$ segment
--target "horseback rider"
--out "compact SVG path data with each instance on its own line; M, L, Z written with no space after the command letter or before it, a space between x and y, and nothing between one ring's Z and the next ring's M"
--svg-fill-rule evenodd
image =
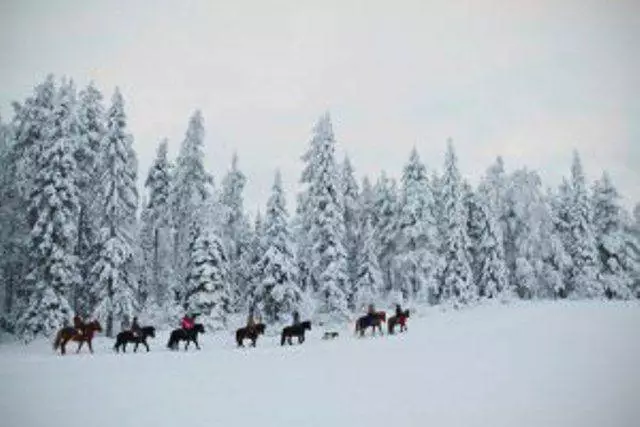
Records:
M252 306L249 311L248 317L247 320L247 329L251 331L252 330L255 328L256 322L254 318L254 307Z
M135 338L143 337L142 336L142 330L138 322L138 320L137 316L134 316L133 319L130 330Z
M395 313L397 319L400 320L403 316L404 318L404 312L403 312L400 304L396 304Z
M373 303L370 303L368 306L367 315L369 319L369 321L373 321L376 315L375 308Z
M73 318L73 323L74 327L76 330L80 335L84 335L84 323L82 319L78 313L76 313Z
M181 328L187 331L195 327L195 315L191 316L191 317L187 314L185 314L181 321Z
M300 322L299 312L296 310L294 310L292 314L293 320L293 326L295 326L299 324Z

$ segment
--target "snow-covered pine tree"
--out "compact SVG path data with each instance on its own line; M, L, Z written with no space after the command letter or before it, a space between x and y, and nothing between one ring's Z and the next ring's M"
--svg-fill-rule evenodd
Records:
M310 243L310 271L319 301L319 311L330 316L347 317L347 296L348 288L347 254L344 245L344 216L338 181L338 174L335 159L335 141L329 113L325 113L319 120L314 128L314 135L311 143L313 155L307 160L314 164L307 169L311 171L307 193L305 214L310 223L309 233Z
M603 296L604 291L599 274L599 264L593 222L593 211L579 154L574 150L571 172L571 204L569 208L569 225L570 235L567 249L572 261L569 277L569 291L574 293L576 297L597 298Z
M25 278L30 270L30 231L34 225L25 214L29 209L30 201L34 178L37 173L37 161L46 141L45 134L53 109L56 92L54 77L50 74L43 82L35 87L33 95L27 98L23 104L13 103L15 113L11 123L11 145L7 154L7 165L9 169L5 170L8 184L1 187L4 197L2 208L5 214L2 226L3 240L3 254L0 258L4 280L7 284L6 302L8 324L13 326L26 309L30 290Z
M91 266L92 259L96 256L94 252L98 246L98 237L100 224L99 201L95 196L99 192L100 166L100 146L105 134L105 111L102 103L103 97L100 91L92 83L80 92L78 110L79 141L74 154L78 167L77 182L79 190L80 209L78 217L78 240L76 249L80 264L81 274L83 279L74 293L73 304L76 311L85 315L90 312L90 291L87 280Z
M53 100L54 108L42 131L43 144L36 159L38 171L34 177L32 190L30 195L29 222L33 224L30 236L31 269L26 279L29 284L29 303L19 319L17 326L18 333L29 340L40 334L46 336L50 335L62 326L72 317L73 311L69 301L73 291L81 280L78 259L75 253L75 246L77 242L77 220L80 207L79 196L80 192L76 182L77 166L74 156L79 137L75 93L75 89L72 83L64 82Z
M171 164L167 158L168 142L165 138L160 143L157 149L156 157L149 170L145 184L148 194L148 200L142 214L141 243L145 268L143 276L146 287L147 310L152 310L151 305L171 312L177 303L173 289L175 284L172 270L173 251L172 224L170 199L171 191Z
M429 185L426 169L414 146L409 159L403 170L401 195L399 200L398 215L397 254L394 258L395 275L398 279L394 287L402 293L404 300L419 297L424 300L433 301L437 292L437 281L435 277L436 272L437 232L433 211L433 200Z
M229 278L229 264L221 239L208 224L200 224L193 222L191 233L191 243L188 250L189 255L188 259L185 291L185 308L187 312L197 314L200 320L208 329L219 330L227 326L228 316L231 311L231 292Z
M444 239L442 243L441 252L444 262L439 273L440 283L440 291L439 296L441 301L447 303L452 302L456 307L473 302L477 296L477 290L473 281L469 258L469 242L466 228L467 220L463 203L463 181L457 166L457 160L451 140L449 139L445 159L444 173L442 177L440 197L444 223Z
M264 226L265 230L264 240L265 250L263 255L257 266L260 273L260 280L256 292L256 303L269 322L279 322L288 319L294 310L299 310L303 303L304 295L298 284L297 275L297 267L294 256L293 247L288 222L288 215L280 172L277 171L272 189L272 194L268 200Z
M172 215L175 226L174 258L175 262L174 269L179 296L184 302L184 293L182 287L186 284L187 264L189 260L188 249L192 243L190 233L193 223L201 221L195 217L205 202L210 196L210 188L213 184L213 177L204 169L204 129L202 113L198 110L191 116L186 134L181 146L174 172L172 195Z
M355 285L354 303L356 312L364 310L369 304L378 302L384 289L384 284L381 270L378 261L377 241L374 234L370 219L366 218L361 231L362 241L362 247L358 255L358 268Z
M483 199L470 188L467 200L469 237L472 245L471 249L475 282L478 289L479 296L488 299L508 296L508 277L503 244L502 231L495 216L495 211L490 207L491 199Z
M377 247L379 251L379 263L383 273L384 287L384 292L390 291L393 286L393 258L396 253L397 227L398 213L398 196L394 180L389 179L383 170L374 187L374 195L372 225L377 241Z
M128 320L138 309L136 298L137 290L137 282L132 260L135 249L135 240L136 212L138 200L135 178L136 172L129 169L137 163L132 158L132 138L127 132L127 125L123 97L117 87L107 114L106 134L101 145L101 187L100 194L102 218L98 249L90 273L92 286L91 291L94 304L94 314L106 327L106 336L113 336L114 325L117 321Z
M347 267L349 276L348 297L352 309L353 307L353 295L355 290L354 286L358 267L357 255L358 249L358 235L361 211L359 190L357 182L354 175L354 170L349 158L346 155L341 166L341 177L340 181L342 193L344 212L345 236L344 246L347 253Z
M230 277L233 305L237 311L245 308L246 302L243 297L247 290L246 288L251 278L250 228L244 209L243 193L246 182L246 177L238 168L238 159L237 154L233 154L231 169L223 179L221 201L223 212L223 221L222 225L223 239L231 266L230 271Z
M594 210L593 221L596 237L596 242L600 259L601 277L607 298L629 298L633 295L634 279L640 271L640 266L634 258L631 250L632 237L625 228L623 222L622 209L619 203L619 195L608 174L604 172L601 178L595 182L593 193L593 206Z

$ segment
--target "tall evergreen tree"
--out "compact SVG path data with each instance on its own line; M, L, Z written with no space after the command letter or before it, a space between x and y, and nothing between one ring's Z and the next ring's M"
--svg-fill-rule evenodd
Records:
M167 158L168 144L166 139L159 144L155 159L151 166L145 183L148 193L148 200L142 215L143 220L141 241L145 267L144 281L147 285L146 293L150 303L162 307L169 307L174 305L175 301L172 262L173 255L172 244L172 223L170 199L171 193L171 164Z
M358 261L358 268L355 286L354 304L356 311L361 311L366 308L369 304L374 303L379 300L384 288L384 284L381 270L378 261L378 251L376 247L376 241L370 219L365 219L361 233L363 241L362 248L359 252Z
M390 291L393 286L393 258L396 253L396 249L398 217L398 197L395 182L387 177L385 172L382 172L374 188L374 195L372 224L377 241L377 245L379 252L379 263L383 273L384 287L384 291Z
M231 294L229 278L229 265L221 239L213 232L211 227L200 225L193 228L191 233L191 242L189 250L185 291L185 307L188 312L198 314L207 327L215 330L222 329L227 326L228 316L231 311Z
M574 150L573 162L571 170L571 204L569 208L569 228L570 232L568 246L568 251L572 261L569 279L570 290L578 296L592 298L603 296L604 290L599 276L598 259L595 235L593 225L593 213L587 189L586 182L579 155Z
M347 266L347 255L344 246L344 213L339 189L337 169L335 159L335 141L330 118L328 113L321 117L314 129L314 135L311 143L313 155L307 160L313 163L313 167L308 167L312 174L307 192L306 211L310 225L309 234L311 244L310 259L310 272L319 300L321 312L333 316L347 316L348 275Z
M112 336L115 321L127 321L137 309L137 282L132 261L135 249L135 236L136 212L138 200L135 178L136 173L130 169L135 163L132 158L132 138L127 132L127 125L123 97L116 87L107 116L106 134L102 143L101 162L101 180L102 186L100 194L103 214L99 240L100 244L90 272L95 315L106 324L106 335Z
M610 298L628 298L632 296L634 285L634 279L640 271L640 266L634 258L632 251L632 237L624 227L621 207L618 201L620 197L617 190L611 181L609 175L605 172L600 179L595 183L593 193L593 202L594 212L593 221L596 237L596 241L600 262L600 271L606 295Z
M359 198L359 190L357 182L354 176L354 170L349 158L345 156L345 158L341 166L341 182L344 211L345 238L344 245L347 255L347 266L349 277L349 282L347 290L350 302L353 303L353 296L358 264L357 260L358 244L358 235L361 210Z
M74 293L73 304L76 311L86 314L91 310L89 297L90 291L87 287L89 273L92 261L95 256L94 251L99 245L98 238L100 223L99 202L95 196L99 192L100 166L100 146L105 134L105 112L102 103L103 95L91 84L80 93L80 98L78 109L79 140L74 153L78 167L77 182L79 190L80 209L78 217L78 241L76 247L77 254L83 279Z
M184 300L184 289L179 289L185 285L189 252L189 247L192 243L190 232L193 227L200 228L201 219L197 217L197 213L210 196L210 187L213 183L213 177L204 169L204 128L202 114L198 109L191 117L184 141L182 143L178 157L173 180L174 184L172 194L172 214L175 226L174 256L175 262L174 269L180 297Z
M17 330L28 339L40 334L47 336L62 326L73 315L69 299L80 280L78 260L74 253L77 240L77 218L80 207L79 190L76 184L77 164L73 156L78 140L78 122L76 112L75 90L72 84L64 83L54 99L54 108L41 135L44 142L36 160L38 171L34 178L32 191L30 195L29 222L33 225L30 236L31 270L26 279L29 284L29 304L18 321Z
M437 292L437 285L435 277L436 267L437 234L435 220L433 216L433 200L429 185L426 169L414 146L408 162L403 169L401 197L399 201L398 216L397 254L394 259L396 271L396 275L399 279L396 288L401 291L405 299L420 296L433 298Z
M222 192L221 201L223 212L223 222L222 226L223 238L231 267L230 271L232 288L232 298L238 309L243 308L245 301L242 297L246 292L246 285L251 278L250 263L250 227L244 209L243 192L246 182L246 177L238 168L238 157L234 153L231 169L222 181Z
M457 159L451 141L448 141L445 164L442 180L441 203L444 221L445 239L441 248L441 254L444 262L441 266L440 277L440 299L444 302L453 302L457 307L461 304L467 304L474 301L477 295L477 291L473 282L468 249L470 245L466 228L466 217L463 202L463 182L457 166Z
M297 266L294 258L293 245L289 229L285 198L280 173L277 171L272 190L272 194L268 201L265 222L265 249L264 254L258 264L258 268L260 272L260 281L256 295L256 299L261 310L265 314L268 321L273 322L278 322L283 320L295 310L299 310L303 302L304 295L298 284L297 275Z

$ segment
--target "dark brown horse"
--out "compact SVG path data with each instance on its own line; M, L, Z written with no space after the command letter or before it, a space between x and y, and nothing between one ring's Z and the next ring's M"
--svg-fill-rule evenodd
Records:
M118 353L121 348L123 352L126 352L127 343L135 343L134 352L138 352L137 351L139 344L143 344L146 348L146 351L149 352L149 347L146 341L148 337L155 338L155 328L152 326L146 326L141 328L140 329L140 335L135 335L132 330L123 331L118 334L116 338L116 342L114 346L114 350Z
M193 342L198 350L201 350L198 341L198 333L205 333L204 325L200 323L196 323L193 328L186 330L182 328L176 329L171 332L169 340L167 346L170 350L178 350L178 348L180 341L186 341L184 350L187 350L190 342Z
M258 323L251 327L247 327L239 328L236 332L236 340L238 347L243 347L243 339L250 339L252 342L252 346L255 347L257 339L260 334L264 334L266 327L266 325L262 323Z
M389 318L388 323L388 333L393 335L396 324L400 326L400 332L403 332L407 330L406 323L407 318L409 318L409 309L403 311L401 315L399 316L396 315Z
M101 332L102 328L99 322L97 320L85 324L79 329L70 326L62 328L57 334L52 348L56 351L59 347L62 355L66 354L66 344L70 341L75 341L79 343L76 353L79 353L82 345L86 342L91 353L93 353L92 344L92 340L95 332Z
M376 327L379 330L380 334L383 334L382 327L382 323L386 321L386 312L382 311L374 312L373 316L368 314L357 319L356 322L355 333L359 332L361 337L363 336L367 328L370 327L372 328L372 335L376 335L375 334Z
M301 344L305 341L305 330L311 330L311 321L304 321L295 325L284 327L281 334L281 345L283 346L287 341L289 345L292 345L292 337L296 336L298 339L298 343Z

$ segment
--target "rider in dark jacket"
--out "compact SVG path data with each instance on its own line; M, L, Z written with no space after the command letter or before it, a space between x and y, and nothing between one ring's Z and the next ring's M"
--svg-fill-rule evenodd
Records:
M142 331L140 326L138 322L138 319L135 315L133 318L132 324L130 329L134 336L135 337L141 337L142 335Z
M292 312L293 322L293 326L295 326L299 324L300 322L299 312L296 310Z

